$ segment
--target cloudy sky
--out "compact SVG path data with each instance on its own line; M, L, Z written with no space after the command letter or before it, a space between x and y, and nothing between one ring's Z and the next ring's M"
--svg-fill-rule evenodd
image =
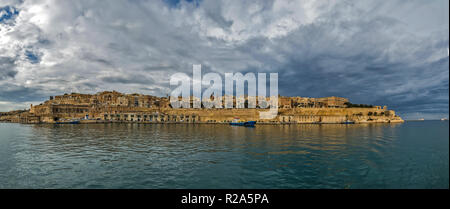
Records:
M203 64L203 72L279 72L279 91L281 95L313 97L338 96L347 97L354 103L387 105L406 118L435 118L448 117L449 99L449 0L443 0L338 0L217 0L180 1L176 0L76 0L0 0L0 111L29 107L30 103L38 104L52 95L74 92L93 93L105 90L115 90L127 93L140 93L164 96L170 92L169 76L178 72L192 73L192 64Z

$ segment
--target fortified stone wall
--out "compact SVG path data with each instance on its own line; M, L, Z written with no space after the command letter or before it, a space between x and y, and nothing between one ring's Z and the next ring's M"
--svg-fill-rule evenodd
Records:
M388 122L403 122L403 120L387 107L348 108L344 107L349 101L345 98L335 97L317 98L291 97L279 97L279 106L277 118L269 120L260 120L260 112L265 112L269 109L197 109L174 109L170 107L169 99L139 94L123 94L112 90L112 92L102 92L92 95L75 93L52 97L41 105L31 106L29 111L18 111L0 114L0 121L31 123L52 123L72 119L82 119L86 121L113 122L154 122L227 123L235 119L250 121L257 121L261 123L341 123L351 121L357 123Z

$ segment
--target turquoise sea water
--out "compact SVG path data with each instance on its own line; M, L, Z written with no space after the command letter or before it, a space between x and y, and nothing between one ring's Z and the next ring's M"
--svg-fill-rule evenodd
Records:
M31 125L0 123L0 188L306 188L449 188L449 121L426 121L424 122L407 122L403 124L327 125L286 125L280 126L260 125L254 128L234 127L225 125L125 124L59 125Z

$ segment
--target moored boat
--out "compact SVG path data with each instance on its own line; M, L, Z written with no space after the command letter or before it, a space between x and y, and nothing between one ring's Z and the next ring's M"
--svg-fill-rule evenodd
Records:
M231 123L230 121L230 125L235 126L241 126L250 127L254 127L256 123L256 121L241 121L237 119L234 119Z

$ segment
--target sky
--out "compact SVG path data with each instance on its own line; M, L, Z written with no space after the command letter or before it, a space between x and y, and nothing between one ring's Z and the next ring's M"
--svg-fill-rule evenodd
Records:
M260 72L279 74L279 94L287 96L320 97L337 96L349 98L352 103L363 104L386 105L405 119L425 118L432 119L448 117L449 101L449 0L316 0L153 0L149 1L143 0L0 0L0 111L28 108L30 104L39 104L51 96L74 92L89 93L111 90L127 93L137 93L165 96L174 88L169 85L170 76L181 71L192 75L192 64L203 65L203 73Z

